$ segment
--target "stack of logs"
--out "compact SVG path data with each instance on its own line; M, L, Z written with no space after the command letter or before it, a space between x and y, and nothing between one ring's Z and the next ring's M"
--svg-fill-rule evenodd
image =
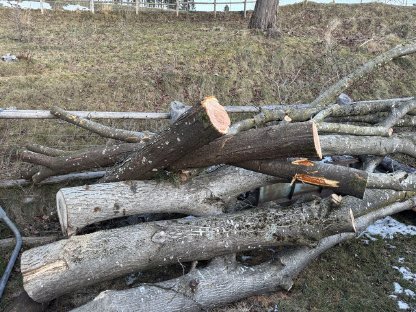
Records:
M333 87L309 105L281 105L265 108L256 116L230 125L229 115L214 97L208 97L192 107L182 107L176 103L171 126L157 134L113 129L73 115L57 107L50 110L57 117L110 138L121 140L125 143L69 153L33 144L21 153L21 159L35 165L28 175L36 184L55 176L97 170L98 183L62 189L57 193L57 208L62 231L69 238L25 251L21 260L24 288L31 298L38 302L46 302L77 289L139 271L175 263L192 262L188 271L179 278L123 290L103 292L92 301L73 311L200 311L264 292L291 288L293 278L314 259L327 249L354 236L378 219L416 206L416 139L414 128L416 121L416 98L408 98L357 102L345 101L345 95L338 98L338 104L327 104L340 89ZM161 213L182 214L185 218L148 222L77 236L85 226L119 217ZM266 262L249 267L238 257L248 251L290 246L276 250L276 255ZM267 201L259 195L258 188L272 184L277 201ZM249 202L240 195L247 192L255 199ZM202 260L210 260L208 265L197 264Z

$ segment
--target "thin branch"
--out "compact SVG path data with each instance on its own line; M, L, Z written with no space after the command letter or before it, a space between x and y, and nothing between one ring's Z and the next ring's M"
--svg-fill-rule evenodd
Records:
M325 91L318 96L311 104L311 106L316 107L324 107L331 103L332 99L337 96L345 90L353 83L373 71L377 68L394 59L400 57L411 54L416 52L416 43L412 43L407 45L401 45L397 46L390 50L376 57L363 65L350 74L348 75L331 86Z
M122 129L116 129L111 127L105 126L99 123L77 116L66 111L58 107L52 107L50 111L53 115L59 118L82 128L86 129L99 135L103 137L119 140L132 143L136 142L140 142L149 139L152 135L152 133L146 131L144 132L140 132L130 131Z

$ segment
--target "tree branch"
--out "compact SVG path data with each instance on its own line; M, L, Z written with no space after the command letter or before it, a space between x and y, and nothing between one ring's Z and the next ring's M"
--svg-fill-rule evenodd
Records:
M338 96L342 92L348 88L351 84L373 71L377 68L394 59L400 57L408 55L416 52L416 43L412 43L407 45L401 45L397 46L390 50L381 54L363 65L350 74L331 86L325 91L318 96L311 104L311 106L316 107L324 107L331 103L334 97Z

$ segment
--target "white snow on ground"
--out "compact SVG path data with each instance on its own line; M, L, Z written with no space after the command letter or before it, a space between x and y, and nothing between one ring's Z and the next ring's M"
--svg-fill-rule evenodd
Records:
M402 274L402 278L416 284L416 274L411 272L408 267L401 267L393 266L393 268L397 270Z
M410 306L406 303L400 300L399 299L398 304L399 309L404 310L410 310Z
M393 239L396 234L408 235L412 236L416 236L416 226L404 224L396 220L389 216L388 216L383 219L377 220L374 224L370 226L362 233L370 239L375 240L374 235L380 236L384 239Z
M70 11L89 11L89 8L79 5L73 5L70 4L63 6L63 10Z
M376 240L375 236L381 237L383 239L393 239L395 236L400 235L416 236L416 226L403 224L389 216L375 222L374 224L369 226L360 236L364 235L366 237L371 240ZM414 309L410 305L403 300L403 296L410 298L414 298L416 295L415 291L403 288L399 283L395 282L393 283L394 293L388 297L397 300L398 309L408 311ZM409 267L401 266L393 266L393 268L401 273L402 278L412 283L416 284L416 274L410 271ZM405 257L399 257L397 261L400 264L404 263ZM363 240L364 242L368 244L368 240ZM402 295L401 299L398 298L398 295Z
M394 283L394 294L403 294L407 296L412 298L416 296L415 292L409 289L404 289L399 283L395 282Z
M40 10L41 8L41 3L36 1L24 1L20 2L14 1L10 1L0 0L0 7L18 7L24 9L29 9ZM44 2L43 5L43 9L46 10L50 10L52 9L49 3Z

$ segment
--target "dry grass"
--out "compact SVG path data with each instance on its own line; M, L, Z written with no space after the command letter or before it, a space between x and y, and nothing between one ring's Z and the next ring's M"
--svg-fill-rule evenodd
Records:
M22 61L15 63L0 63L0 107L15 107L23 109L46 109L53 105L79 110L139 111L166 111L171 100L193 103L206 95L216 95L223 104L257 104L309 102L328 86L370 58L398 44L414 40L416 35L416 8L387 6L379 4L363 5L320 5L311 3L306 6L298 5L282 7L280 11L281 38L272 40L246 30L247 22L238 14L220 14L216 20L209 14L184 14L177 18L171 13L141 13L138 17L131 12L106 12L95 14L67 12L46 12L44 16L37 12L0 9L0 55L10 53L24 55ZM359 274L343 281L341 277L351 272L348 268L333 264L349 260L350 265L355 265L349 257L357 250L363 253L363 260L371 262L376 252L384 252L385 246L377 245L372 253L366 253L360 243L351 243L329 252L324 266L317 262L297 283L292 293L251 299L230 307L230 311L270 311L277 303L281 311L354 311L358 308L389 311L395 307L385 299L390 292L384 281L381 285L366 285L360 282L359 287L374 288L378 296L385 296L380 306L371 304L376 297L365 298L365 293L353 292L354 286L345 283L368 276L379 279L383 276L373 274L380 264L377 260L363 270L358 269L350 274ZM29 141L72 150L106 142L83 130L54 121L0 121L0 179L16 177L22 165L16 161L16 151ZM0 191L0 202L26 235L45 234L58 231L53 198L56 188L31 188ZM411 56L391 63L350 87L347 91L354 99L363 99L407 96L416 95L416 56ZM144 122L122 122L115 125L131 129L156 129L162 127L164 123ZM324 274L332 267L339 268L338 288L331 290ZM70 305L67 298L53 303L53 310L67 310ZM15 274L7 297L12 296L19 284L19 275ZM10 235L0 226L0 237ZM334 305L331 298L338 298ZM414 240L408 244L414 247Z

